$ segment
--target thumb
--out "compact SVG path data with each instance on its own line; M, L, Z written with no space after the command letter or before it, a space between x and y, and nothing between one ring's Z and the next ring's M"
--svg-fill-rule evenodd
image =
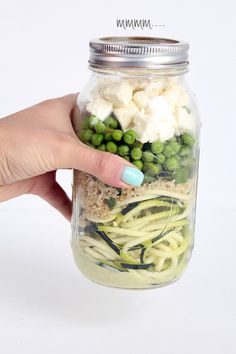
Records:
M57 168L72 168L86 172L95 176L105 183L120 188L127 188L133 186L140 186L143 181L144 176L143 173L132 164L120 157L111 153L99 151L87 146L80 141L68 144L62 148L62 154L60 154Z

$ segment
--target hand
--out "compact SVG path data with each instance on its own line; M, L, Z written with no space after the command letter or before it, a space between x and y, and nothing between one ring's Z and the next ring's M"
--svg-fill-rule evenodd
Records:
M71 201L56 180L56 170L60 168L72 168L82 170L97 177L105 183L116 187L125 188L131 187L130 184L137 185L141 184L142 180L141 172L136 169L132 164L118 156L105 152L98 151L83 144L78 138L73 129L71 121L71 117L77 98L76 93L59 98L48 100L4 118L0 119L0 201L5 201L23 194L34 194L39 196L48 202L57 209L70 221L71 215Z

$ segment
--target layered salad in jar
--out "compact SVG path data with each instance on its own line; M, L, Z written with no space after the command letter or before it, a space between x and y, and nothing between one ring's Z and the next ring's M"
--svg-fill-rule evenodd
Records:
M72 247L75 259L82 272L92 280L105 285L129 288L148 288L170 283L179 277L187 264L193 245L196 180L198 160L198 126L195 108L188 90L180 77L151 78L129 77L98 77L86 98L79 97L74 119L76 132L81 141L92 148L116 154L129 161L145 175L141 186L127 189L116 188L105 184L93 176L80 171L74 171L73 209L73 228Z

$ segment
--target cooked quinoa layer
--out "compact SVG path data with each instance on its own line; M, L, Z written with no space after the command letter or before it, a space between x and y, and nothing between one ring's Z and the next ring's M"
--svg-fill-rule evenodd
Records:
M80 217L80 224L84 224L86 218L91 219L105 219L111 212L111 211L106 202L110 198L114 198L116 202L114 209L116 208L125 201L139 196L148 195L156 194L164 195L177 196L188 196L192 190L194 185L193 179L188 180L188 182L183 184L175 184L174 181L159 180L149 183L144 183L142 186L129 189L119 189L105 184L96 178L90 175L80 171L74 171L74 176L75 196L79 201L80 206L85 210Z

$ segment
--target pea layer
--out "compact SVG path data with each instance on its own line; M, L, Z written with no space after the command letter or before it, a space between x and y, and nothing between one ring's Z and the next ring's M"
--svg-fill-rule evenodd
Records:
M89 115L84 118L79 135L80 140L89 146L97 149L101 151L106 151L118 155L131 162L145 174L144 182L148 183L160 178L173 179L177 183L185 183L191 175L193 170L194 165L193 150L195 142L194 138L191 134L186 132L181 135L172 138L164 142L158 140L151 143L146 143L142 144L138 139L136 132L131 129L125 132L123 132L117 119L112 116L107 117L103 122L93 115Z

